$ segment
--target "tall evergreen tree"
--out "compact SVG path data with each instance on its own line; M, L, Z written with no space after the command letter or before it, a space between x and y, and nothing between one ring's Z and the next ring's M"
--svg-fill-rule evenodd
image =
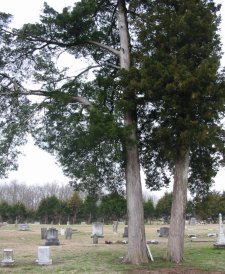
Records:
M224 164L224 141L225 133L221 124L221 119L224 114L224 100L225 96L224 81L224 73L219 70L221 54L220 49L220 40L217 32L219 26L220 18L217 14L221 7L215 5L213 1L192 0L188 1L161 1L150 1L151 5L146 5L146 1L142 1L144 7L148 10L137 23L140 29L137 34L140 44L137 45L143 53L143 64L140 71L140 87L143 97L149 100L149 105L139 111L139 115L142 119L140 135L142 139L142 163L146 172L149 187L158 187L168 184L170 173L174 175L173 192L173 198L167 256L172 261L179 262L183 260L185 214L188 180L190 190L200 195L207 191L212 183L212 178L216 173L219 166ZM154 152L146 154L146 150Z
M128 13L129 1L121 0L101 1L81 0L72 9L66 8L60 14L46 4L39 24L27 24L20 30L14 32L17 36L15 49L10 54L18 74L26 69L27 75L44 84L39 91L26 91L19 85L19 93L39 95L47 98L38 109L45 109L45 113L34 118L35 129L33 133L39 145L52 153L56 154L63 167L66 174L72 177L75 189L88 189L92 193L105 187L114 190L121 188L126 180L129 235L128 252L125 262L139 263L148 262L148 256L145 236L143 207L137 135L137 108L135 91L128 87L128 75L132 69L131 54L131 46L128 19ZM90 67L78 75L69 77L65 75L65 71L57 69L57 57L65 51L75 57L86 57L89 61ZM93 81L84 78L86 72L95 68ZM17 78L14 74L12 78Z
M20 152L18 147L24 144L25 140L24 132L28 129L28 121L30 112L28 106L28 101L24 96L19 97L15 94L9 98L7 95L7 91L9 86L13 87L14 91L16 90L16 84L8 77L7 73L11 68L11 64L9 60L10 45L12 40L11 34L9 30L9 24L11 20L11 15L3 13L0 12L0 87L1 94L0 99L0 110L1 114L0 121L0 177L4 177L7 176L8 172L17 168L17 163L16 161Z

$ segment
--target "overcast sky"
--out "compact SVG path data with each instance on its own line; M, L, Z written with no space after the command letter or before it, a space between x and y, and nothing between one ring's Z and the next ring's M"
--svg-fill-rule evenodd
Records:
M1 182L15 180L29 184L42 184L48 182L52 182L56 181L64 183L67 183L69 179L64 176L60 167L56 163L55 159L50 155L46 152L34 146L32 139L29 139L28 144L22 148L24 155L19 158L19 167L18 171L12 172L7 180L1 180ZM58 11L60 11L66 6L73 6L74 0L5 0L1 0L0 5L0 11L9 13L14 15L13 26L17 27L21 27L24 23L33 22L38 22L40 13L43 7L44 2L46 2L51 6ZM225 190L225 169L222 169L215 178L216 182L215 188L221 191ZM221 13L222 15L221 34L223 46L223 50L225 53L225 2L222 8ZM225 0L216 0L215 3L223 3ZM222 65L225 66L225 55L222 60Z

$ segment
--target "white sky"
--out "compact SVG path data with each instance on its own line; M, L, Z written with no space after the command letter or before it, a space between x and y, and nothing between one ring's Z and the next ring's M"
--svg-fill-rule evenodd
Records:
M46 152L34 146L33 141L30 137L28 143L22 149L24 155L19 157L19 167L17 171L11 172L8 179L0 180L0 182L5 182L15 180L29 184L40 184L54 182L66 183L70 180L63 175L62 171L59 165L57 165L55 159ZM5 0L1 0L0 5L0 11L12 14L14 17L13 26L20 27L25 23L37 22L44 3L47 2L51 6L58 11L60 11L66 6L73 6L74 0ZM225 52L225 5L224 0L215 0L215 2L223 4L221 12L222 16L221 33L221 40L223 44L223 52ZM214 188L221 191L225 190L225 186L224 182L225 176L225 168L218 173L215 179L216 183ZM222 60L222 65L225 66L225 55ZM158 195L155 191L154 194Z

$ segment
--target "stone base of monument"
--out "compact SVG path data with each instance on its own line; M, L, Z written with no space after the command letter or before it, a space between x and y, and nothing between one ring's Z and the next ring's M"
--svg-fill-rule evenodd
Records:
M45 246L49 246L60 245L60 243L58 239L54 238L55 239L47 239L45 243Z
M216 243L215 245L214 243L214 249L225 249L225 243L223 244Z

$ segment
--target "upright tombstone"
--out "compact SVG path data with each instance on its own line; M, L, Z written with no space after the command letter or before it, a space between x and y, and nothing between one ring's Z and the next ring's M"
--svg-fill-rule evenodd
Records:
M56 245L60 245L58 237L58 230L55 228L51 228L47 229L47 235L45 245L46 246Z
M118 221L113 221L113 232L116 233L117 233L118 227Z
M159 237L168 237L169 235L169 228L167 227L160 227L159 232Z
M128 227L124 227L124 231L123 235L124 239L126 237L128 237Z
M72 237L72 232L73 232L72 228L67 227L65 230L65 239L71 239Z
M192 225L196 225L197 223L197 221L195 217L191 217L189 222L191 226Z
M222 215L220 212L219 217L219 232L217 241L214 245L214 248L224 249L225 247L225 239L223 227Z
M50 259L50 247L48 246L39 246L38 249L38 259L35 261L40 265L51 265L52 263L52 259Z
M47 228L41 228L41 239L46 239L47 237Z
M61 228L60 231L61 236L64 236L65 234L65 228Z
M11 249L4 249L3 252L3 259L1 263L2 266L10 266L14 265L14 261L15 262L13 258L13 250Z
M97 244L98 242L98 238L102 238L104 237L103 232L103 223L99 222L94 222L92 225L92 233L91 238L93 238L93 244Z

